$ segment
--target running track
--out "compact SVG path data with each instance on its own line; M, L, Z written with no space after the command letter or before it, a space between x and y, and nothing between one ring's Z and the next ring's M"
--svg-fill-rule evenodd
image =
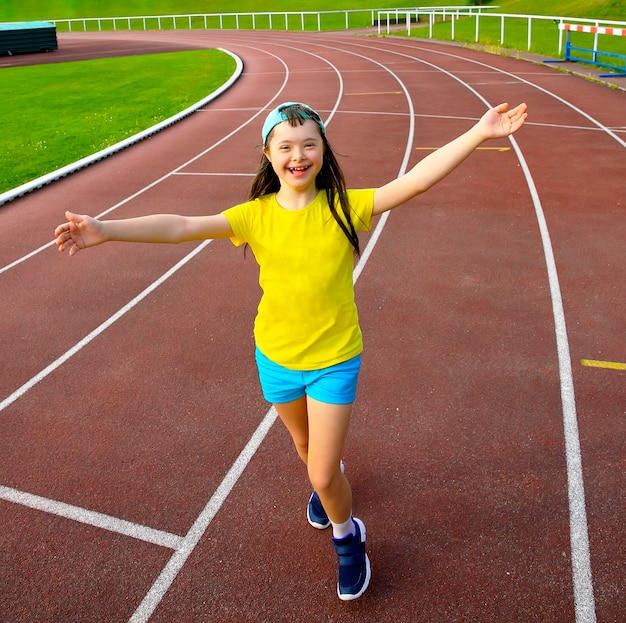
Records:
M192 31L60 35L62 58L178 47L224 47L244 60L244 74L229 91L186 120L108 159L0 208L2 355L0 434L0 620L8 622L228 621L491 622L624 622L625 605L625 371L582 364L583 360L624 363L626 94L542 66L430 43L339 34L306 35ZM324 116L351 188L381 185L472 124L490 104L528 102L530 121L516 137L488 144L436 188L378 223L354 275L366 345L360 392L344 458L355 495L355 513L366 521L374 577L367 593L354 603L340 603L335 594L335 558L329 538L306 525L307 479L286 434L260 395L252 355L252 323L259 294L254 261L225 241L175 246L110 244L67 259L47 244L65 209L122 218L162 210L201 215L241 202L259 158L259 134L265 111L282 100L306 100Z

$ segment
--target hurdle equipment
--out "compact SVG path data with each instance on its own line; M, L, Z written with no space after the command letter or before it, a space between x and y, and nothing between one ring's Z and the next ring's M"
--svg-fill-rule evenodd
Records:
M570 39L571 32L588 33L598 35L626 36L626 28L605 27L586 25L563 23L559 23L559 30L566 32L566 40L564 61L585 62L617 71L620 73L602 74L599 77L621 77L626 76L626 55L609 52L599 51L596 43L592 49L573 46ZM575 55L571 52L579 52L590 54L592 58L583 58ZM619 59L623 61L622 65L613 64L609 59ZM601 61L599 57L603 57Z

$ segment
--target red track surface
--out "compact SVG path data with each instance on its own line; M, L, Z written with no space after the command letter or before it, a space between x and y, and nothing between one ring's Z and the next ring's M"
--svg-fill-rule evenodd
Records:
M232 621L487 622L624 622L625 603L624 449L625 371L580 365L583 359L624 363L626 94L527 62L421 42L342 35L300 35L194 31L60 35L59 61L92 51L220 46L240 55L246 67L242 78L226 94L186 120L122 153L0 208L0 267L7 267L48 242L65 209L122 218L157 211L213 213L243 200L258 158L263 111L282 100L305 100L324 115L351 188L380 185L468 127L491 103L527 101L531 118L512 143L504 140L487 145L435 189L389 216L355 286L366 343L363 372L345 459L355 498L355 513L366 522L374 576L368 592L355 603L340 603L335 594L336 568L329 536L306 525L307 478L280 424L256 433L259 451L240 454L261 423L272 424L256 380L251 334L258 294L255 263L225 241L211 243L106 329L92 333L198 246L106 245L69 259L49 247L3 271L0 448L0 620L4 622ZM537 215L545 215L543 242Z

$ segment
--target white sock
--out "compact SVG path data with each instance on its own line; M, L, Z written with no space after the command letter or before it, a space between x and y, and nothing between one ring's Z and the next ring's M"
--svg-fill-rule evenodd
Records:
M337 523L332 522L333 539L341 539L355 534L355 530L354 523L351 515L348 520L342 523L337 524Z

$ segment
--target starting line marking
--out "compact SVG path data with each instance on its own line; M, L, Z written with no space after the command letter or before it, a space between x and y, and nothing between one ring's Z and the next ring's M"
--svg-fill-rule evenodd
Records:
M10 502L93 526L167 548L177 550L185 540L180 536L144 526L128 521L76 506L14 489L0 485L0 498Z
M609 369L622 370L626 370L626 363L614 362L583 359L581 361L581 365L588 367L605 368Z

